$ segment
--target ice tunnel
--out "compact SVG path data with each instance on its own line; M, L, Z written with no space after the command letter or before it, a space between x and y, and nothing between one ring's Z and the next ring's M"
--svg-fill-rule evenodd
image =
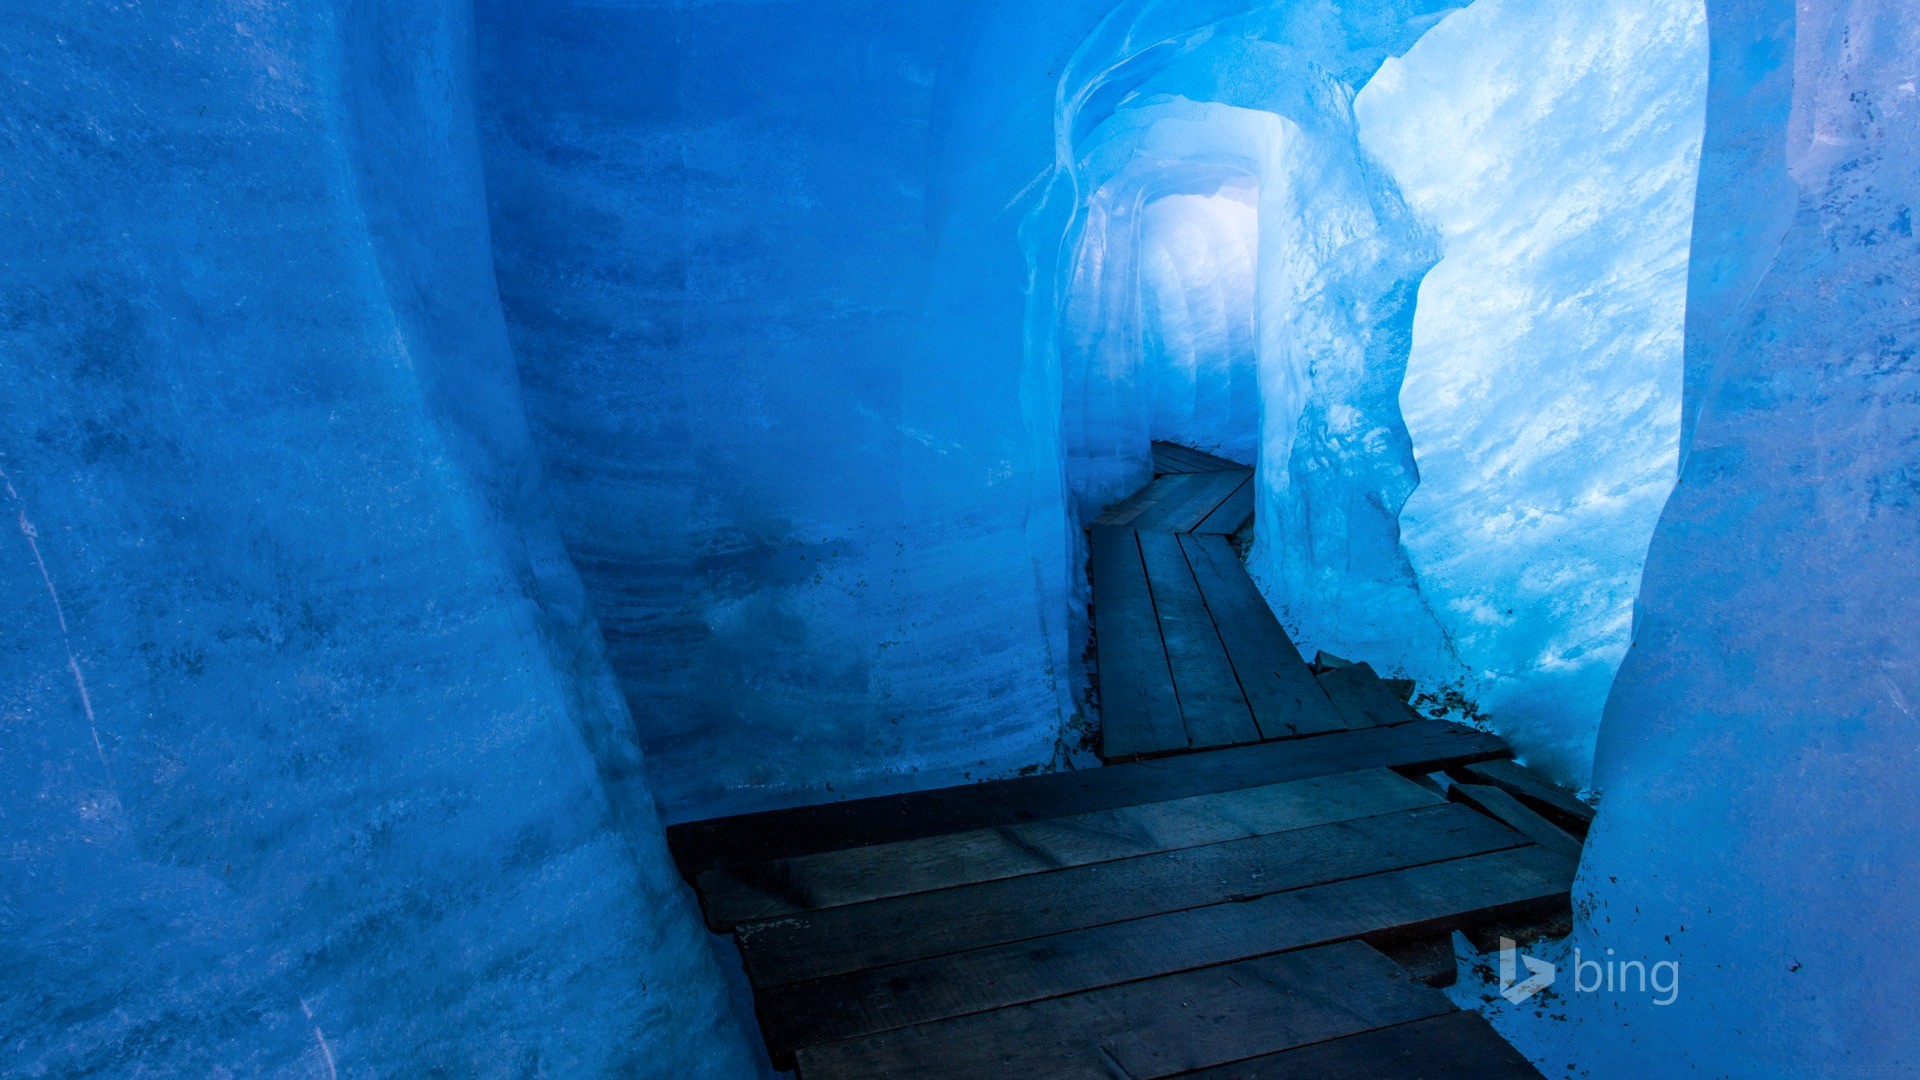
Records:
M1144 482L1149 438L1168 438L1260 466L1261 517L1254 561L1271 600L1303 643L1419 677L1436 701L1486 717L1542 766L1584 785L1605 694L1630 641L1631 606L1655 520L1678 473L1684 285L1705 94L1704 8L1678 0L1518 7L1485 0L1436 24L1455 5L1436 5L1368 27L1364 17L1257 8L1135 53L1137 20L1178 17L1182 6L1134 10L1111 40L1096 35L1077 59L1089 82L1064 88L1057 129L1079 206L1060 273L1058 363L1065 381L1064 441L1071 490L1083 521ZM1530 52L1540 40L1555 41L1553 65L1541 70Z
M1420 701L1598 801L1557 962L1627 955L1685 970L1673 1000L1582 994L1577 976L1543 1007L1455 989L1540 1068L1606 1075L1871 1076L1909 1072L1920 1051L1898 1003L1916 996L1913 707L1920 680L1904 628L1916 622L1913 201L1920 196L1920 14L1902 0L818 0L190 0L124 5L42 0L0 19L0 500L0 1074L27 1076L759 1076L774 1071L739 953L709 925L667 826L787 808L930 791L1014 778L1090 786L1087 732L1101 721L1089 674L1088 522L1151 479L1153 440L1181 442L1257 469L1244 566L1296 642L1416 680Z

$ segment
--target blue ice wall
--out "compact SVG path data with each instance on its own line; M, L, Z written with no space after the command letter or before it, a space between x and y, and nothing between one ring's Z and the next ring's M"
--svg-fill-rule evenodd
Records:
M1392 174L1414 211L1439 230L1444 256L1421 283L1406 377L1399 393L1420 481L1399 514L1401 545L1459 666L1418 672L1434 683L1458 683L1530 762L1584 786L1606 692L1631 640L1631 607L1653 527L1677 477L1687 265L1705 104L1707 27L1701 0L1612 0L1569 2L1481 0L1435 28L1401 59L1389 62L1356 100L1363 144ZM1391 647L1377 661L1401 661Z
M1920 501L1914 481L1920 444L1920 310L1913 304L1920 259L1912 223L1920 197L1920 10L1902 0L1709 0L1714 60L1687 318L1687 438L1681 481L1656 531L1639 600L1635 640L1608 702L1594 773L1605 802L1581 877L1584 944L1684 965L1681 997L1663 1010L1640 996L1575 995L1576 1016L1586 1021L1564 1058L1604 1076L1651 1055L1658 1075L1861 1077L1911 1074L1920 1055L1909 1003L1920 997L1920 948L1913 931L1913 897L1920 892L1915 726L1920 670L1909 629L1920 621Z
M971 160L1008 135L955 136L948 118L970 92L1014 81L1003 67L951 75L947 99L935 93L943 68L964 65L973 7L935 0L902 3L555 5L484 0L479 6L487 162L502 296L556 505L644 739L656 793L674 816L698 816L1009 772L1054 758L1065 703L1066 533L1053 419L1023 395L1026 267L1005 207L1047 162L1047 114L1032 116L1033 154L982 184ZM1062 51L1078 38L1040 27L1029 50ZM1048 94L1040 62L1020 69L1028 91Z
M7 79L0 96L0 358L0 489L7 525L0 549L0 1058L8 1075L749 1075L754 1059L663 846L633 739L578 584L542 504L493 285L468 85L472 27L459 3L237 4L184 1L162 5L8 4L0 39Z

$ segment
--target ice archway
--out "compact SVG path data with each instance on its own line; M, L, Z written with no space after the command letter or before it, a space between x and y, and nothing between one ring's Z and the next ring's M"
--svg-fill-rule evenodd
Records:
M1067 479L1082 518L1145 481L1147 432L1246 454L1261 467L1256 576L1305 643L1420 676L1430 687L1462 691L1537 762L1584 783L1601 704L1629 640L1631 603L1654 522L1676 475L1685 269L1704 103L1705 19L1694 0L1619 0L1596 7L1483 3L1448 19L1448 3L1227 13L1202 27L1160 25L1180 9L1148 3L1125 9L1085 43L1062 87L1057 125L1062 172L1078 197L1056 279ZM1250 210L1237 224L1252 263L1239 290L1199 231L1220 228L1227 184ZM1236 412L1235 393L1257 379L1259 400ZM1555 42L1553 65L1531 62L1541 39ZM1230 347L1235 327L1246 326L1247 348Z

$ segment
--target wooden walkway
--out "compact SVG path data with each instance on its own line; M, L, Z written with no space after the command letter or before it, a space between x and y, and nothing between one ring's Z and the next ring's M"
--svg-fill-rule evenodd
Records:
M739 942L773 1060L808 1080L963 1078L1503 1078L1539 1075L1475 1014L1457 1011L1435 986L1451 981L1450 932L1525 922L1564 911L1590 810L1513 762L1500 739L1469 728L1419 717L1367 665L1306 665L1254 589L1226 537L1252 515L1250 472L1232 463L1161 444L1155 484L1094 526L1092 563L1106 767L693 823L670 829L669 842L713 929Z

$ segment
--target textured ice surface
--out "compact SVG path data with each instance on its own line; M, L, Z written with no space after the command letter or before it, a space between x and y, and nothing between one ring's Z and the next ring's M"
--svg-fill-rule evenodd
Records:
M538 4L485 0L478 4L487 168L501 293L555 503L646 745L651 783L671 816L702 816L905 786L935 786L1050 761L1061 729L1068 586L1056 421L1023 387L1024 265L1006 206L1047 162L1044 68L1086 30L1048 31L1057 13L1028 22L1031 39L952 76L969 97L938 100L936 73L963 65L969 6L934 0L885 4ZM1038 95L1011 130L1034 135L1028 155L990 153L1004 133L956 134L967 112L1012 87Z
M630 730L572 571L541 506L491 274L466 72L472 37L462 5L411 1L345 4L10 4L0 35L0 334L0 851L0 1071L12 1076L743 1076L754 1067L701 932L663 847Z
M1920 998L1920 941L1913 932L1913 898L1920 893L1915 712L1920 709L1920 662L1910 629L1920 622L1920 307L1914 303L1920 256L1913 225L1920 184L1920 10L1904 0L1710 2L1714 62L1686 332L1690 429L1680 482L1655 534L1637 609L1637 636L1608 701L1594 770L1604 805L1581 878L1585 941L1632 956L1682 961L1685 982L1679 1002L1663 1010L1636 996L1576 999L1584 1023L1560 1058L1612 1076L1651 1056L1661 1075L1852 1077L1909 1075L1920 1059L1910 1003Z
M1364 146L1389 169L1413 210L1439 230L1445 255L1421 284L1407 376L1399 397L1419 472L1419 485L1398 516L1406 558L1461 667L1418 672L1441 683L1459 680L1525 757L1583 785L1606 691L1631 639L1631 608L1649 538L1677 474L1686 271L1705 101L1706 30L1701 0L1604 0L1594 3L1481 0L1435 28L1402 59L1389 62L1356 100ZM1402 650L1383 641L1375 662L1402 663Z

